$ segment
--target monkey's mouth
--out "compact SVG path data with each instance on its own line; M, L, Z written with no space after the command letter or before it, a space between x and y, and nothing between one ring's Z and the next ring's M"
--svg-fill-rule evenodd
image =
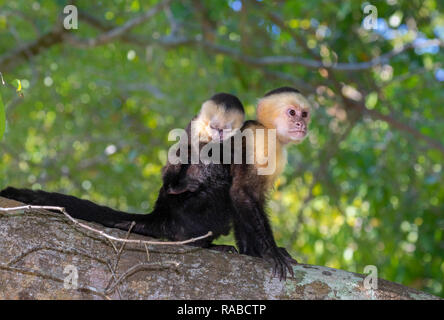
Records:
M292 129L288 131L288 132L291 138L296 139L301 139L305 137L307 133L307 131L305 130L300 130Z
M220 131L214 134L213 135L213 141L217 142L221 142L229 138L233 135L233 131L229 130L223 130L225 131Z

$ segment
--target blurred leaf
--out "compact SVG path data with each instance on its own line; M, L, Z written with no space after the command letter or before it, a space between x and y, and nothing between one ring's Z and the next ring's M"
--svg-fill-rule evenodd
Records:
M20 80L19 79L15 79L12 83L12 84L16 89L16 93L17 91L18 95L22 97L23 95L22 88L22 84Z
M3 102L1 92L0 94L0 142L2 139L5 131L6 125L5 108Z

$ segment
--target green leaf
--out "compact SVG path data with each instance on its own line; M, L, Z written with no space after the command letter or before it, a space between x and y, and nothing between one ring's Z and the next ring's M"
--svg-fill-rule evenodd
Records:
M22 97L23 96L22 87L21 81L19 79L15 79L12 83L12 84L16 89L17 94Z

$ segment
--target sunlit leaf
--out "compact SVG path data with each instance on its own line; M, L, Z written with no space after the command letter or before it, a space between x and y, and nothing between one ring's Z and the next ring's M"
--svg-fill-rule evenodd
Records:
M19 96L23 96L22 88L22 84L20 80L19 79L15 79L12 83L12 84L16 89L16 91Z

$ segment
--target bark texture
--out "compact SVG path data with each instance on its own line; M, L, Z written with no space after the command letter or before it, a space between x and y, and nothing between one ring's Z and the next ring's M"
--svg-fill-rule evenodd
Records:
M294 267L295 277L283 282L271 277L271 265L259 259L241 255L228 254L186 246L144 246L126 244L122 249L122 243L111 242L98 235L75 226L60 214L37 210L0 214L0 299L439 299L434 296L386 280L378 279L378 290L365 289L363 284L365 275L324 267L301 264ZM17 202L0 198L0 207L11 207L21 205ZM127 235L124 231L104 228L107 233L123 238ZM78 276L77 289L72 288L76 272ZM131 238L147 239L144 237L131 234Z

